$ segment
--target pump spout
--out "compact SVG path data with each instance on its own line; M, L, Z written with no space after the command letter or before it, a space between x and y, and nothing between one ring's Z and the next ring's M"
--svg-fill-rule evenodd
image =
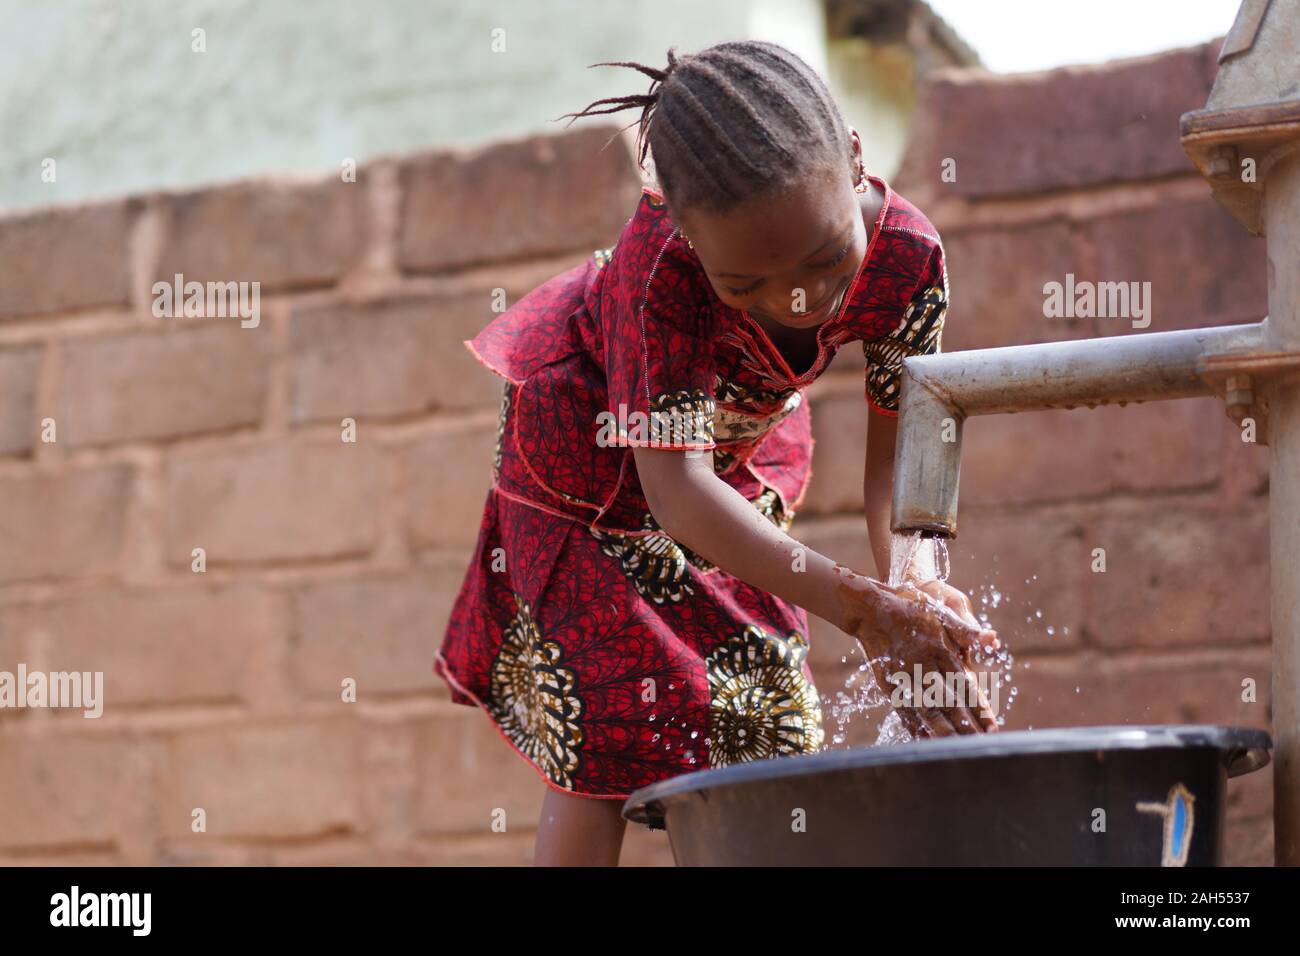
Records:
M956 537L962 433L965 419L975 415L1173 399L1213 394L1217 390L1205 371L1225 356L1253 354L1268 345L1268 319L1259 323L1201 329L1116 336L1108 338L998 348L907 358L903 364L899 428L894 473L891 528L896 532L916 532L945 537Z

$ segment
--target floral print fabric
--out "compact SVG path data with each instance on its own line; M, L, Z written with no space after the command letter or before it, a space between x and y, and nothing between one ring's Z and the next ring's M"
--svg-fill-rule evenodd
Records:
M756 321L720 303L660 197L646 189L614 248L602 250L528 294L467 344L482 363L505 379L491 474L478 540L434 665L458 703L482 706L502 735L557 789L594 797L623 798L642 786L691 770L818 750L824 743L821 708L808 663L808 621L804 611L733 577L667 535L654 520L639 483L631 448L645 446L712 453L715 472L775 524L787 530L807 491L813 441L805 389L848 341L864 342L866 402L885 415L897 413L897 372L905 356L939 350L948 281L937 233L921 213L877 179L885 199L861 268L839 312L817 330L818 358L802 375L796 375Z

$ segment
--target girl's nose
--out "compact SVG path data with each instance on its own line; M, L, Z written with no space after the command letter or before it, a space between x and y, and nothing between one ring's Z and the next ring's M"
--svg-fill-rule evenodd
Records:
M766 303L769 313L778 316L797 316L812 311L823 303L826 297L832 292L833 285L820 280L802 285L792 286L785 298Z

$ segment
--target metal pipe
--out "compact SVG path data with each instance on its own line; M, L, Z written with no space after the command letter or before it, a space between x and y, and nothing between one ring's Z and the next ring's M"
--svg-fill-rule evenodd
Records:
M903 365L891 527L896 532L916 531L955 538L962 431L965 418L974 415L1172 399L1211 394L1212 389L1198 371L1206 357L1255 351L1269 341L1268 321L1251 324L978 350L907 358Z
M1270 491L1271 526L1270 541L1273 733L1274 741L1274 831L1275 863L1280 866L1300 866L1300 701L1296 698L1300 691L1300 377L1293 375L1274 377L1269 388L1269 444L1272 453ZM1269 261L1268 294L1272 332L1277 347L1289 352L1300 352L1300 152L1293 151L1270 169L1265 184L1264 213Z

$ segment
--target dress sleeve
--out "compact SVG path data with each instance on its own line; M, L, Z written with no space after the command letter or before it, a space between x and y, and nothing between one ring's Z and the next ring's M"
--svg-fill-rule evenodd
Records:
M631 221L609 261L600 300L609 406L597 440L616 446L679 449L714 449L715 365L714 312L703 286L705 280L698 262L673 229L642 222L639 215Z
M885 415L894 416L898 415L903 360L909 356L939 353L948 300L948 282L942 247L936 244L928 258L915 287L902 307L898 322L891 332L881 337L864 342L866 399L871 408Z

